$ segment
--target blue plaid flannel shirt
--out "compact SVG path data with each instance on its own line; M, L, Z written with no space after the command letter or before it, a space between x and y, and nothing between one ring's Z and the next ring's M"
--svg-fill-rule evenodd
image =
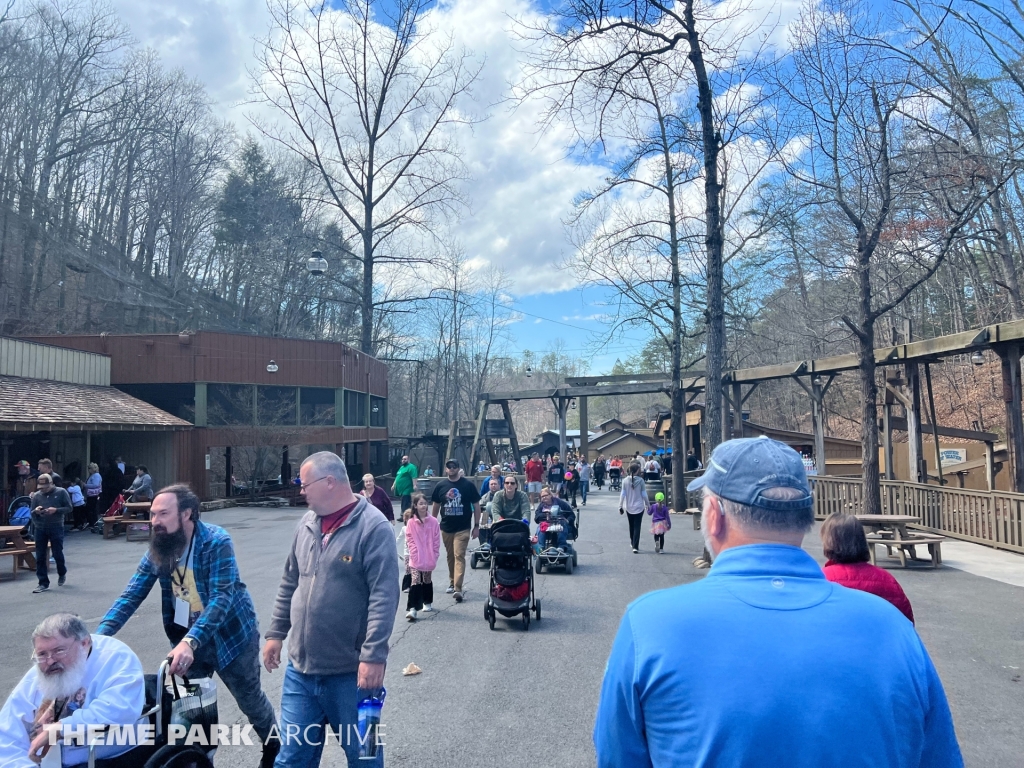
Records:
M213 661L209 654L209 645L214 646L217 669L223 669L236 658L258 632L258 622L250 595L240 576L230 536L223 528L197 521L193 559L193 574L204 608L203 612L187 632L174 623L174 600L170 576L160 578L147 550L127 587L104 617L96 632L101 635L114 635L134 613L145 599L156 582L160 582L162 597L162 614L165 630L171 639L176 635L194 639L197 645L196 653Z

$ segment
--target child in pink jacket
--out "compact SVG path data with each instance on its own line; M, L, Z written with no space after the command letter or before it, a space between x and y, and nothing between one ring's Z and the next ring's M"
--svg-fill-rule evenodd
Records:
M439 555L441 537L438 519L429 514L429 503L423 493L415 493L412 497L412 505L406 525L405 533L408 550L408 566L411 576L411 584L408 594L406 618L410 621L416 621L418 611L432 612L433 591L432 572L436 566Z

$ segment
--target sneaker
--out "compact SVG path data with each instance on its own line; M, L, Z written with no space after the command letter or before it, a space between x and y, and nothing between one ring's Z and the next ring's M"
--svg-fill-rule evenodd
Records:
M49 591L49 586L47 585L40 584L33 590L33 594L43 593L44 592Z
M638 548L632 548L632 552L635 554L639 552Z
M414 622L417 617L417 611L413 608L408 611L405 616L410 622Z
M434 612L435 610L432 606L432 604L427 603L429 604L425 604L423 608L423 612Z
M454 593L454 585L449 585L449 586L446 590L446 594L450 594Z
M453 594L454 599L457 603L461 603L463 600L463 596L462 592L458 591L454 591Z
M66 582L66 575L62 576L59 576L58 581L58 586L64 586Z

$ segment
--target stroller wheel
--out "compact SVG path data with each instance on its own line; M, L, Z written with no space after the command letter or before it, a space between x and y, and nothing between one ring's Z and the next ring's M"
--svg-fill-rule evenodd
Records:
M578 566L577 552L574 550L572 554L572 562L574 567Z
M470 560L471 569L478 569L478 557L476 553L472 553Z
M541 600L536 598L534 609L536 616L536 620L539 621L541 620Z
M522 615L523 619L524 631L529 631L530 623L530 614L527 609Z
M489 606L485 606L485 617L488 621L490 630L495 630L495 614L494 610Z

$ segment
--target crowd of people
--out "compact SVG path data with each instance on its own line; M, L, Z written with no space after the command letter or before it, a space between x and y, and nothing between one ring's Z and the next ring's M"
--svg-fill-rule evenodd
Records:
M942 685L914 627L911 605L893 577L869 563L864 529L853 516L837 515L823 523L824 569L800 547L813 522L813 499L799 454L773 439L732 440L717 447L708 470L687 487L703 494L702 535L715 565L701 581L643 595L627 608L607 662L593 734L598 765L797 765L962 766L962 760ZM318 765L327 726L336 734L355 723L361 696L381 688L402 585L395 544L399 524L410 620L434 609L433 578L443 544L447 557L449 595L462 602L467 545L496 520L537 520L553 508L568 518L574 514L569 474L577 475L582 504L586 462L575 457L540 467L550 480L532 496L539 456L526 463L527 489L498 466L478 487L452 458L429 497L397 478L393 490L404 502L400 521L379 502L381 488L370 478L356 494L341 458L323 451L304 460L298 476L309 509L295 529L262 649L257 614L238 567L231 538L223 528L201 521L198 497L180 484L158 490L152 502L153 537L136 571L92 635L79 617L61 613L47 618L33 632L33 665L0 710L0 765L30 766L45 752L47 725L136 723L142 708L142 667L133 651L114 637L158 584L171 673L221 678L263 742L263 768ZM662 551L672 518L661 493L648 502L640 461L630 461L620 495L620 513L629 515L630 543L635 553L644 514L650 514L656 552ZM259 661L269 673L285 666L279 715L261 688ZM39 485L55 510L72 497L40 474ZM357 744L342 742L349 765L383 765L383 752L360 761ZM551 482L551 465L558 468L560 483ZM680 650L689 638L696 642L688 653ZM839 637L842 650L828 652Z

